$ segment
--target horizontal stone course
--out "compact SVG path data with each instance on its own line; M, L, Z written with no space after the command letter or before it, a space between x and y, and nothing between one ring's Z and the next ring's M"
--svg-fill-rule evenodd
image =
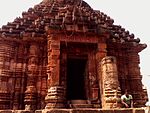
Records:
M116 109L111 113L133 113L133 109Z
M0 113L13 113L13 111L11 110L0 110Z
M30 110L15 110L11 113L34 113L34 111Z
M71 113L70 110L71 109L50 109L48 110L38 110L34 112L36 113Z
M138 109L140 108L136 109L133 109L133 113L145 113L147 112L143 109ZM150 111L149 110L149 112L150 112Z
M102 110L98 109L73 109L71 113L103 113Z
M133 109L129 108L130 109L121 109L123 108L119 109L99 109L85 108L81 108L79 109L58 109L44 110L36 110L35 113L145 113L145 109L141 108L137 108ZM30 113L32 113L31 111Z
M121 108L119 109L99 109L85 108L81 108L79 109L52 109L38 110L34 111L30 110L0 110L0 113L147 113L144 111L146 110L142 108L138 108L130 109L132 108L126 109Z

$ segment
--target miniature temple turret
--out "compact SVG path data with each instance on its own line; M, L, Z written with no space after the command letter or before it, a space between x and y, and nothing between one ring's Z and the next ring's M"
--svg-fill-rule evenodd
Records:
M140 61L139 56L139 52L146 48L146 44L141 44L139 38L135 38L134 34L131 33L120 25L115 25L113 19L102 12L92 9L87 3L82 0L44 0L39 4L34 6L33 8L29 8L28 11L22 13L22 17L16 18L13 22L9 22L0 29L0 85L1 83L0 92L0 109L24 109L28 110L60 108L116 108L120 107L120 96L127 88L133 96L134 106L139 107L144 106L145 102L144 98L145 94L144 90L142 88L141 77L139 65Z

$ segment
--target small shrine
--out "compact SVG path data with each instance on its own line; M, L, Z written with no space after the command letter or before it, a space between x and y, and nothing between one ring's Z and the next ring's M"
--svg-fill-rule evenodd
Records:
M43 0L40 4L36 5L32 8L29 8L27 12L23 12L21 17L16 18L13 22L9 22L0 29L0 109L8 109L19 110L23 109L30 110L61 108L115 108L119 107L120 97L127 88L132 95L135 107L141 107L145 105L145 93L142 87L141 76L139 64L140 63L139 52L146 48L146 44L141 44L139 38L137 38L131 33L120 25L115 25L113 19L102 12L92 9L87 3L82 0Z

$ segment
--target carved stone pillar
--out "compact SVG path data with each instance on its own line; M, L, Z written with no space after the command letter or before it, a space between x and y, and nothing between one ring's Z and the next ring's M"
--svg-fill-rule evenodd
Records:
M99 92L100 94L98 95L102 98L101 99L100 101L103 102L103 98L104 100L102 93L103 95L103 90L101 89L103 89L102 85L103 83L102 78L103 80L102 76L101 67L101 60L107 55L107 51L106 50L107 46L106 43L98 43L98 50L96 55L97 65L97 70L99 85L100 91Z
M104 57L101 62L101 66L102 82L102 91L103 89L102 98L103 98L102 103L102 108L117 108L118 106L118 102L120 99L121 94L120 93L120 87L118 79L118 75L116 62L116 58L111 56L106 56L108 57Z
M66 88L67 90L67 52L65 51L60 51L62 52L61 55L60 68L61 66L60 73L60 85L63 86L64 86L64 97L68 96L67 95Z
M38 74L38 60L39 48L37 44L32 44L30 47L29 51L29 55L28 68L28 73L27 71L28 76L27 81L27 85L25 93L25 101L24 99L25 105L25 109L29 110L32 109L30 110L35 110L36 108L36 98L37 94L36 85L36 78Z
M96 65L95 66L96 62L96 58L94 52L91 52L88 56L89 61L88 62L88 69L89 67L88 72L89 74L87 75L89 75L87 79L89 81L89 85L88 84L85 85L88 87L89 86L89 91L88 90L87 88L87 92L88 91L88 94L87 96L91 102L95 107L100 107L100 104L99 91L98 76L96 72L97 72Z
M47 109L56 108L60 108L64 107L64 87L62 86L60 86L60 41L55 38L57 37L49 36L48 39L48 64L47 68L48 80L48 92L46 97L45 98L46 103L47 103L45 108Z

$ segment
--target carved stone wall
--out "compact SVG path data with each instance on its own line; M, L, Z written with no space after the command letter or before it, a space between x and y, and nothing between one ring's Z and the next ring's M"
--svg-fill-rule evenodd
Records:
M118 77L122 93L122 95L126 88L127 89L128 89L130 94L132 94L134 103L134 107L136 107L143 106L145 102L144 95L144 89L142 88L142 84L141 80L142 78L140 74L140 70L139 65L140 61L139 60L139 56L138 54L143 47L144 46L139 45L136 47L132 44L131 43L127 45L122 46L124 45L118 44L118 45L114 43L109 43L108 46L108 55L111 55L116 57L117 59Z
M12 65L11 63L11 70L12 78L13 84L12 82L13 89L11 94L12 98L11 97L12 101L12 108L15 109L23 109L24 107L24 94L27 76L26 78L27 63L26 60L27 62L27 50L26 46L23 43L19 44L21 43L17 43L13 46L15 46L14 51L15 49L14 57L11 61Z
M41 42L42 49L39 48L39 42L37 47L33 47L34 45L31 46L32 49L30 49L29 43L16 41L6 39L2 39L0 45L1 43L1 47L0 49L1 53L0 57L1 61L0 65L1 91L1 96L0 109L23 109L25 108L25 104L27 103L31 104L32 99L29 98L31 97L35 98L33 100L37 102L36 104L35 102L36 109L40 109L45 107L45 99L47 88L47 75L46 71L47 61L47 49L46 45L42 45L43 43ZM32 77L28 76L28 74L32 75L37 77ZM36 62L34 58L36 58L40 61ZM36 91L36 95L32 92ZM37 54L35 50L39 52ZM33 89L32 85L33 86L35 87ZM34 94L33 95L33 96L30 95ZM25 95L26 92L26 97Z
M130 80L130 89L134 98L134 106L136 107L141 106L145 103L145 99L144 95L145 96L143 87L142 86L142 81L141 83L142 77L140 71L139 62L140 64L139 58L138 51L137 51L133 49L132 50L128 50L127 52L128 56L128 78L129 76L128 80Z
M13 82L11 78L10 80L11 74L11 67L10 69L11 65L10 66L11 62L11 59L13 59L14 52L14 48L13 43L8 42L6 41L0 40L0 109L10 109L11 101L11 89L13 89L12 86L12 82Z

